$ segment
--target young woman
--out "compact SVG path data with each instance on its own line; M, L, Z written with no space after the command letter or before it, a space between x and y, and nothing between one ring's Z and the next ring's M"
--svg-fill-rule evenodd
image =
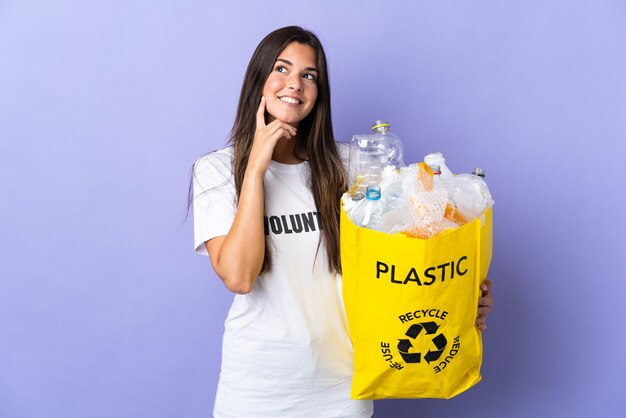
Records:
M340 293L339 222L340 197L346 189L345 148L334 141L331 119L329 82L324 50L315 34L298 27L285 27L271 33L261 41L250 60L243 83L235 122L230 135L231 146L201 157L194 165L193 190L195 248L197 252L209 255L215 271L235 297L225 323L222 366L213 415L221 418L276 417L372 417L372 402L351 400L349 394L353 366L352 350ZM491 306L490 285L486 283L476 326L483 327Z

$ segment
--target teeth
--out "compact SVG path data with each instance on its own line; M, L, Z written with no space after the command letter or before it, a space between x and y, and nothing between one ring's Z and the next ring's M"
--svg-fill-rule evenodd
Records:
M298 104L300 103L300 101L296 99L288 97L284 96L286 97L280 97L279 99L282 101L287 103Z

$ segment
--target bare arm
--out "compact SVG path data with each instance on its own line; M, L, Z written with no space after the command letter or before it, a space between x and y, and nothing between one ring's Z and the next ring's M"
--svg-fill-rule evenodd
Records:
M256 130L253 144L246 169L236 212L232 225L227 235L213 238L205 243L213 268L229 290L236 293L249 293L261 270L265 251L265 240L263 220L264 210L264 179L265 173L269 166L274 148L278 140L282 137L290 138L296 135L295 128L277 119L266 125L265 120L265 101L262 97L257 114Z

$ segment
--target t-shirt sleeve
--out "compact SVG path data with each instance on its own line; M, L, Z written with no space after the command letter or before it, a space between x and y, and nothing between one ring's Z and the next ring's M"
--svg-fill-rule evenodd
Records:
M214 237L227 235L234 219L236 211L235 198L236 194L232 169L232 154L225 152L217 151L201 157L195 162L193 172L193 204L194 226L194 248L196 253L208 255L206 247L204 243Z

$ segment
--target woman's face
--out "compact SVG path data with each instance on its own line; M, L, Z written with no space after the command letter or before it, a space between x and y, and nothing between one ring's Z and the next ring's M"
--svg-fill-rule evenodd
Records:
M312 47L308 45L292 42L280 53L266 82L263 89L263 95L266 101L266 111L269 116L267 122L277 119L296 127L311 111L315 104L317 96L317 79L318 75L316 54Z

